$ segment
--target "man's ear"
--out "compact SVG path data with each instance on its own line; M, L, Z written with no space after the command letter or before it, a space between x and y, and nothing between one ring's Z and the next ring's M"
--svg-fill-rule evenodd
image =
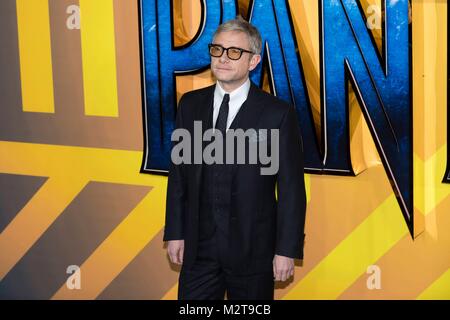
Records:
M249 71L250 71L254 70L257 66L261 60L261 56L258 54L254 54L250 60L249 69L248 67Z

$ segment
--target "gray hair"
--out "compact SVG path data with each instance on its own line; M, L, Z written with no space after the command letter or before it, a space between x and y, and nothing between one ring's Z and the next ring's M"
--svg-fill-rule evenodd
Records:
M244 32L247 36L249 43L251 51L255 54L260 54L262 47L262 41L261 36L257 28L245 20L241 16L237 16L235 19L229 20L218 27L214 34L213 39L217 36L216 35L222 32L233 31L237 31Z

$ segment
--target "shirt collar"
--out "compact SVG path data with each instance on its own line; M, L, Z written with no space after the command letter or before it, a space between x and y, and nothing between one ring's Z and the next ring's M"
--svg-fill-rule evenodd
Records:
M225 93L229 93L230 97L230 102L236 100L241 100L241 99L245 101L248 95L251 83L249 78L247 78L247 79L242 85L231 92L226 92L220 85L219 81L216 82L215 91L215 96L219 98L221 102Z

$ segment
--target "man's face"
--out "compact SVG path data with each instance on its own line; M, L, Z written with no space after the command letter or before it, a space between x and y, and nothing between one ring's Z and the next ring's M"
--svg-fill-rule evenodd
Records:
M216 78L218 80L230 89L236 88L248 78L249 72L255 68L261 59L260 55L255 55L247 52L243 52L239 60L231 60L227 55L225 49L221 57L211 57L211 68L212 72ZM245 33L238 31L228 31L217 34L213 40L213 44L219 44L225 48L234 47L240 48L251 51L247 35Z

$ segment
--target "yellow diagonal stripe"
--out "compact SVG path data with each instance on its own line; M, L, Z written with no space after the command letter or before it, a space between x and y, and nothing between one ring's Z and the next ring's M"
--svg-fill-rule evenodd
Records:
M163 300L177 300L178 298L178 282L160 299Z
M152 220L151 227L147 224L142 223L148 233L144 239L146 241L148 237L160 230L163 226L161 207L164 203L166 186L167 177L139 173L143 152L92 148L0 141L0 172L4 173L46 177L50 177L47 181L2 233L0 239L0 247L1 257L0 274L2 278L20 259L89 181L152 186L152 192L146 199L143 206L138 207L132 216L142 216L142 208L146 208L145 217ZM151 207L147 202L152 200Z
M83 71L84 93L85 111L85 115L118 117L118 100L117 85L116 64L115 41L114 19L113 0L80 0L81 28L82 61Z
M72 179L75 177L81 180L115 183L120 183L149 186L152 186L157 176L139 173L142 159L142 151L116 150L112 149L80 147L19 142L0 141L0 172L27 175L46 177L63 177L67 179Z
M405 224L396 199L393 193L381 204L333 250L290 291L282 299L336 299L343 292L367 270L367 267L375 262L406 234L408 230Z
M164 217L165 207L164 203L166 186L161 178L160 180L149 193L128 216L108 237L81 266L81 290L69 290L64 284L59 290L51 299L95 299L115 278L138 254L151 240L160 230L164 223Z
M417 297L417 299L424 300L450 300L450 268L446 272L435 281L425 290Z
M0 235L0 282L11 269L57 218L85 185L85 180L73 179L70 181L60 177L49 178L41 188L35 193L31 199L21 210L9 224L5 230Z
M52 62L50 32L49 11L48 0L17 0L16 3L18 30L18 35L22 99L23 103L22 107L23 111L30 112L39 112L54 113L54 100L53 85Z

